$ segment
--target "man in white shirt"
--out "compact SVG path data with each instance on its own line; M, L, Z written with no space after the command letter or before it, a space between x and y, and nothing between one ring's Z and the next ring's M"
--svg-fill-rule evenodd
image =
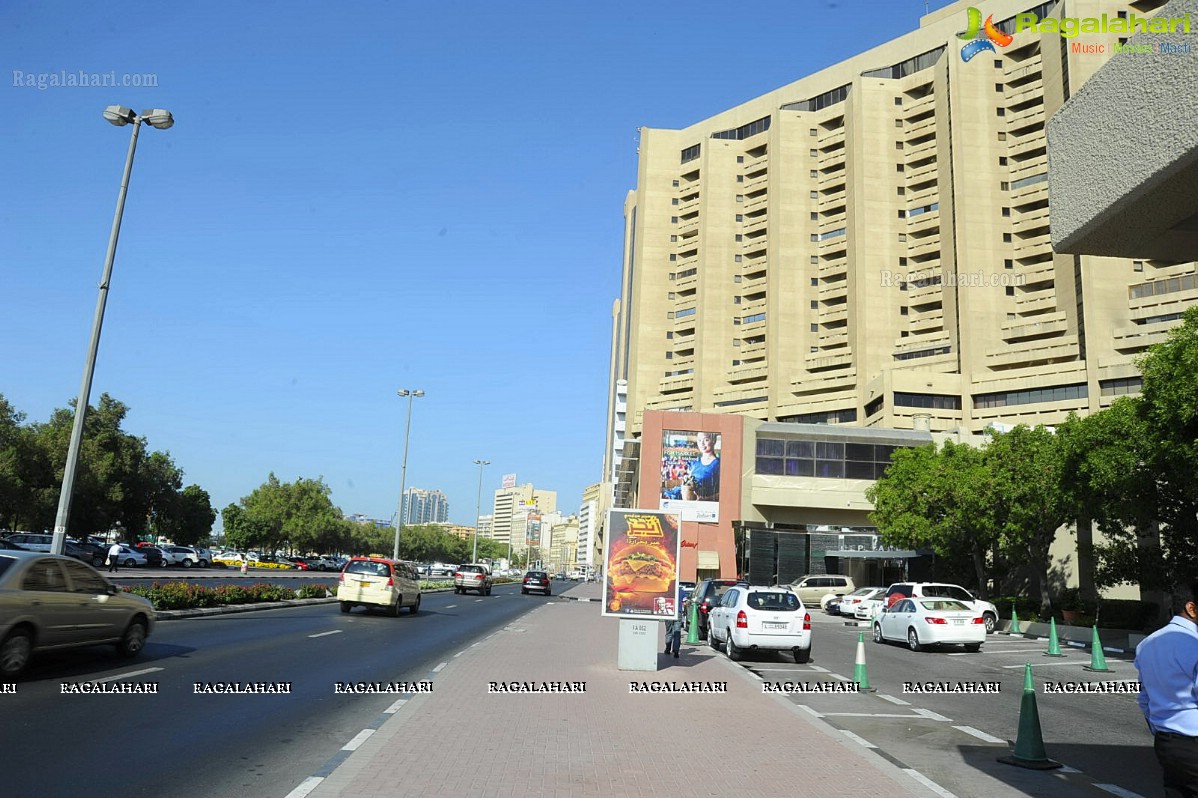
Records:
M109 573L117 572L122 548L119 543L113 543L110 547L108 553L108 557Z

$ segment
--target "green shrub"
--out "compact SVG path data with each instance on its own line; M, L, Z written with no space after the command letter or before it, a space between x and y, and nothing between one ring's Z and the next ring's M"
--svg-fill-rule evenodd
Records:
M336 594L336 586L332 586L321 584L311 584L302 586L295 591L296 597L301 599L318 598L325 598L329 593Z

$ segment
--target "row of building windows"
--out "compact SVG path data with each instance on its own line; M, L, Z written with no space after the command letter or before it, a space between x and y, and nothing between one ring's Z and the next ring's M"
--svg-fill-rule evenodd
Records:
M700 157L701 147L700 143L686 148L681 151L681 163L685 164L690 161L698 159Z
M1198 273L1160 280L1152 281L1130 286L1129 295L1132 300L1198 288Z
M1009 190L1015 190L1038 183L1048 181L1048 176L1046 172L1041 174L1029 176L1009 183Z
M712 134L710 138L717 139L724 139L741 140L766 131L770 128L771 117L767 116L737 128L717 132Z
M808 112L821 110L846 100L851 90L851 84L847 84L809 99L783 105L783 110L802 111Z
M1102 396L1122 395L1139 393L1142 388L1142 377L1131 377L1100 381L1100 391Z
M848 409L778 417L776 421L786 423L833 424L845 424L857 422L857 412L855 408Z
M755 472L759 474L825 478L874 480L880 478L890 464L892 452L899 446L806 440L758 438L756 448Z
M1037 389L991 393L975 395L973 399L975 408L981 409L1047 402L1057 402L1088 398L1088 388L1086 383L1078 384Z
M895 391L893 400L896 407L929 408L943 410L961 410L961 400L959 396L947 395L923 394L899 392Z
M927 349L917 350L895 353L893 356L895 360L910 360L949 354L951 351L951 346L942 346Z

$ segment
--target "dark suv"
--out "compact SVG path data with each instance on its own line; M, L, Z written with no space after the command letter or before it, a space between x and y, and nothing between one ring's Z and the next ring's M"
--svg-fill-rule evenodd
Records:
M527 572L523 578L521 592L522 594L526 594L532 591L542 591L547 596L551 595L551 578L547 572L534 570Z
M690 599L697 607L698 631L700 639L706 639L708 632L708 620L709 612L719 605L725 591L738 584L737 580L708 578L701 581L691 594Z

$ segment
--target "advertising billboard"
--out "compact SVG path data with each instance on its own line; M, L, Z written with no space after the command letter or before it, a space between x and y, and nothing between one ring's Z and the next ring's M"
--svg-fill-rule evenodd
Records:
M719 522L720 468L721 435L714 432L664 430L662 447L660 505L662 510L679 513L682 520L715 523Z
M541 547L542 523L541 515L533 515L531 514L527 516L526 525L526 546L537 547Z
M513 473L514 474L507 474L502 476L502 488L506 489L516 487L517 475Z
M678 561L681 541L680 520L677 514L654 510L614 510L609 510L604 562L605 594L601 613L606 616L667 620L676 618L681 609L677 604Z

